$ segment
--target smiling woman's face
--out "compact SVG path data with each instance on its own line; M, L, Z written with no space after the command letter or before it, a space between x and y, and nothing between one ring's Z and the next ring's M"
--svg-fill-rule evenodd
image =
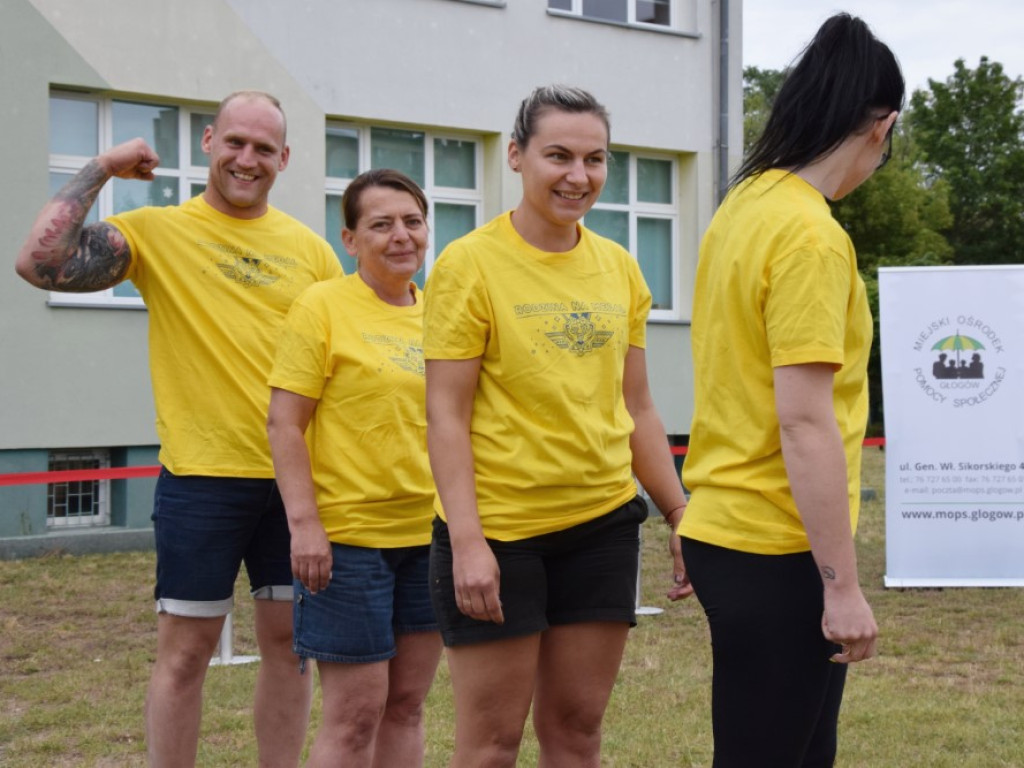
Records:
M509 148L509 165L522 174L523 200L516 212L555 227L574 227L599 198L607 177L608 133L605 123L600 116L589 112L569 112L550 107L537 118L535 131L524 148L512 142Z
M358 260L359 273L370 286L403 287L423 265L428 238L427 220L418 202L410 193L387 187L375 186L366 188L358 199L359 218L355 228L342 230L342 241L348 253Z

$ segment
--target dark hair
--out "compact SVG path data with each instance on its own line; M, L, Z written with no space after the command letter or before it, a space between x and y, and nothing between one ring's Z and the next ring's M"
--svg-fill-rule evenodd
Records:
M607 109L588 92L580 88L556 84L536 88L520 105L512 132L512 138L520 149L525 148L535 132L537 119L546 111L552 109L573 113L592 113L602 120L610 137L610 121Z
M384 187L408 193L415 199L425 217L428 213L429 203L422 189L410 178L397 170L384 168L367 171L357 176L346 188L342 197L341 206L346 229L355 230L362 213L360 202L363 191L373 187Z
M287 124L286 117L280 101L275 97L267 92L256 90L240 90L230 94L219 103L212 121L212 125L216 127L218 121L225 108L233 101L238 99L257 100L263 100L267 102L277 109L281 115L282 121L282 143L286 142Z
M889 48L877 39L861 19L840 12L826 20L788 73L773 103L770 115L764 129L733 178L733 184L775 167L801 168L831 153L849 136L861 130L870 121L904 109L905 85L898 61Z

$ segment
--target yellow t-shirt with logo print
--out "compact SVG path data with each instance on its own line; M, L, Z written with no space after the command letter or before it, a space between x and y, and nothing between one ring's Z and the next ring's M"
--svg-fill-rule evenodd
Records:
M834 366L833 405L846 456L848 493L852 529L856 527L860 498L860 459L868 412L867 365L874 327L851 239L833 217L824 197L801 177L772 169L732 189L716 214L702 242L696 280L691 334L695 383L694 417L682 479L693 494L678 531L681 535L726 548L761 554L783 554L809 551L810 544L791 491L781 449L780 427L775 404L774 367L815 363Z
M425 290L424 354L427 359L482 359L470 428L478 507L485 537L500 540L516 540L564 529L594 519L629 501L638 492L632 476L629 440L634 426L622 396L624 358L630 346L643 348L651 296L635 259L618 245L579 226L580 242L569 252L551 253L535 249L518 235L507 212L448 246L433 268ZM440 499L436 510L445 517Z
M303 224L271 206L263 216L248 221L217 212L198 196L179 206L141 208L107 218L124 235L131 249L132 261L127 277L133 281L149 310L149 353L161 463L174 474L231 477L272 478L273 469L265 427L270 392L266 384L282 322L294 298L315 282L340 276L343 272L331 245Z
M413 306L395 306L382 301L357 273L311 287L295 301L287 317L268 384L319 401L306 434L321 521L331 542L367 547L390 548L429 544L435 492L427 455L424 371L422 344L423 295L416 289Z

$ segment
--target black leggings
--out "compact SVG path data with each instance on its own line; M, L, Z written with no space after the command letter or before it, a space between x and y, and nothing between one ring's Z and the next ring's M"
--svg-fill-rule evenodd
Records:
M710 625L713 655L712 712L714 743L714 768L828 768L834 765L837 740L837 725L847 666L828 661L839 648L822 634L823 590L821 578L810 552L785 555L757 555L719 547L683 537L682 544L687 571Z

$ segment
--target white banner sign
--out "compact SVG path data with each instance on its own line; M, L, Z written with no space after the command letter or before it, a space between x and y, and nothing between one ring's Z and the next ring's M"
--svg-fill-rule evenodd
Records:
M886 448L886 586L1024 586L1024 266L999 267L883 268L878 272Z

